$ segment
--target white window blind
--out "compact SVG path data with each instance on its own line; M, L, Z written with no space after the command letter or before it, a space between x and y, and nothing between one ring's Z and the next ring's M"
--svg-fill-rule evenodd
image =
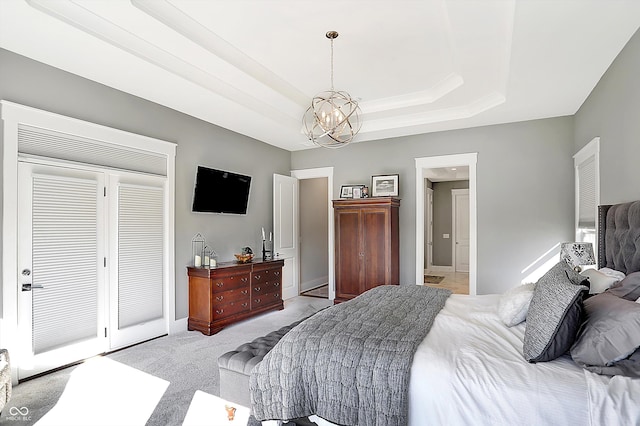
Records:
M578 165L577 171L578 185L578 228L591 228L595 229L596 223L596 210L597 206L596 195L596 167L595 156L591 156Z
M120 329L163 317L163 278L164 192L162 188L120 184L118 192L118 325Z
M97 182L73 178L33 176L32 243L32 285L45 287L33 290L33 349L36 354L77 342L96 337L98 316L97 295L98 288L97 263Z

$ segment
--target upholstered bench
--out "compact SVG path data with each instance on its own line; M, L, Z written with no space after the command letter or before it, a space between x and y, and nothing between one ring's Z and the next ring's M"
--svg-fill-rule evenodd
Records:
M220 397L227 400L249 407L250 406L249 377L252 370L277 343L285 334L298 324L308 317L302 319L256 339L251 342L239 346L236 350L225 353L218 358L218 365L220 376Z

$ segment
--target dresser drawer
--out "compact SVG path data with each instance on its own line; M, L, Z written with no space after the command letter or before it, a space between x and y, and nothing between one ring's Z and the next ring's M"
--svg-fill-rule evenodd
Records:
M250 273L242 273L244 274L232 275L231 276L213 277L211 279L212 290L214 294L215 293L224 292L230 290L244 287L248 287L250 279Z
M280 292L271 292L271 293L252 295L251 300L251 309L255 309L264 306L270 305L282 299L281 298Z
M217 304L213 306L212 311L214 321L228 317L242 312L249 311L250 307L250 301L245 299L246 300L231 301L233 302Z
M239 301L249 301L250 296L250 292L248 286L238 288L221 292L211 293L212 302L212 306L216 306L222 304Z
M253 282L251 288L252 297L258 295L275 292L280 292L280 285L281 285L279 281L269 281L271 282L257 283Z
M270 269L266 269L262 270L254 271L252 277L252 284L258 284L276 282L281 283L281 268L272 268Z

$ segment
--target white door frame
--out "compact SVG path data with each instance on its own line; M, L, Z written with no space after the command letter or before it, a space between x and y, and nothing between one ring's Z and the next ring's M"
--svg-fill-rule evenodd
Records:
M291 171L291 176L300 180L316 178L327 178L328 210L328 282L328 296L329 300L335 300L335 277L334 240L335 236L334 227L334 219L332 203L333 197L333 167L325 167L321 168L301 169Z
M477 295L477 227L476 176L477 153L466 153L440 156L416 158L416 254L416 285L423 285L424 277L424 220L425 214L424 210L425 202L425 169L465 166L469 166L469 221L470 231L469 295Z
M452 203L452 260L452 264L454 273L458 272L457 263L457 252L456 248L458 239L457 232L458 232L456 224L457 208L457 195L469 195L469 189L451 189L452 197L451 196Z
M2 165L3 178L2 183L2 314L0 321L0 346L17 353L18 347L18 285L19 281L17 249L18 243L18 166L18 124L27 124L46 129L51 129L73 135L79 135L93 140L111 141L115 144L151 152L167 157L167 190L165 194L167 225L165 231L166 248L164 273L167 298L165 304L167 314L167 328L170 334L186 330L186 318L176 320L175 291L175 164L176 144L76 119L2 100L0 104L3 124ZM19 359L12 359L11 371L13 384L17 384Z

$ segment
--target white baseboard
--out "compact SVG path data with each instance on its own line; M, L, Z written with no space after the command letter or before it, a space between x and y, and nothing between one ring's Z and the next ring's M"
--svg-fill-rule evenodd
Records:
M183 318L173 321L170 325L169 330L169 334L175 334L180 332L187 331L188 325L188 318Z
M317 278L300 284L300 291L301 293L307 291L323 286L328 284L328 276L324 276L324 277Z
M428 271L431 272L454 272L454 270L453 266L442 266L432 265L430 269ZM425 273L428 273L427 270L425 270Z

